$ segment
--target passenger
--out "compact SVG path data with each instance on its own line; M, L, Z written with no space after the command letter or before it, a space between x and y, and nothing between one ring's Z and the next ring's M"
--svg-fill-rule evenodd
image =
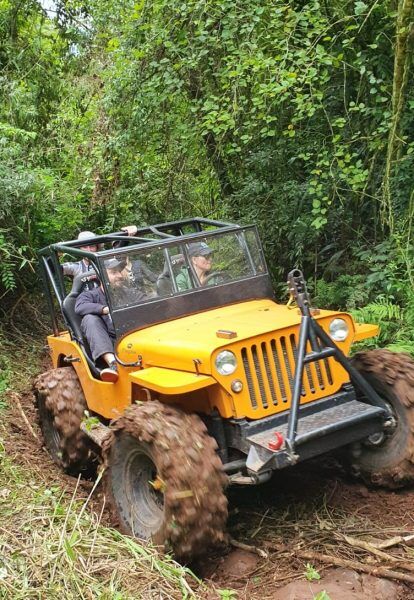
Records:
M188 249L188 253L196 274L201 286L206 285L211 281L207 279L212 267L212 249L204 242L189 243ZM183 267L176 278L177 288L181 291L193 288L189 272L188 271L188 267Z
M94 268L93 267L88 258L84 257L82 260L74 262L68 262L62 263L63 274L73 278L80 274L85 273ZM79 241L89 239L96 237L96 234L90 231L81 231L77 238ZM128 236L134 236L137 232L137 227L133 225L122 227L122 231L126 232ZM90 244L80 247L81 250L92 252L96 252L98 248L97 244Z
M145 262L139 259L132 260L132 262L129 258L126 267L127 274L130 281L137 287L146 285L146 283L156 283L158 276L147 266Z
M101 370L100 375L102 381L115 383L118 379L117 365L114 350L115 332L102 283L97 288L83 291L78 297L75 306L75 313L82 316L81 329L89 345L91 352L94 361L103 360L107 367ZM109 282L114 304L123 304L143 299L147 296L136 289L129 286L125 276L126 261L113 258L106 261L105 265Z

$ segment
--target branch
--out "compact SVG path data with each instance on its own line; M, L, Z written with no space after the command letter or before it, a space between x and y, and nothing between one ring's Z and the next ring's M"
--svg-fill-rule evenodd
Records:
M16 404L17 407L29 431L34 438L38 441L39 441L39 439L32 427L29 421L24 412L20 402L18 394L12 391L9 395Z
M233 538L230 538L230 544L234 547L250 552L258 554L260 557L264 558L268 558L268 554L263 550L255 546L248 545L244 543L238 541Z
M373 576L402 581L410 583L414 583L414 575L398 572L385 567L375 566L371 566L358 562L331 556L315 552L303 551L297 551L297 556L306 560L314 561L318 561L322 563L342 567L349 568L358 572L366 573Z

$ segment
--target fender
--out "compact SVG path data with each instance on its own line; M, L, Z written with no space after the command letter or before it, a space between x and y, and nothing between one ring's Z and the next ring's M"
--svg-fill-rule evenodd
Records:
M129 374L131 382L159 393L161 394L170 395L184 394L202 389L213 385L217 383L215 379L207 375L198 374L157 367L150 367L142 370L135 371Z

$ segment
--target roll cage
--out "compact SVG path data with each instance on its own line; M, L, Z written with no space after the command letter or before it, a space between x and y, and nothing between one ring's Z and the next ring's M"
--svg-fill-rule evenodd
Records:
M135 330L163 321L232 303L259 298L273 298L273 293L257 231L253 225L244 227L225 222L201 218L195 218L170 222L139 228L135 236L129 236L122 231L81 240L74 240L52 244L39 251L40 262L53 329L55 335L59 334L57 310L53 297L55 298L72 337L80 341L75 327L64 308L65 299L78 294L81 288L79 282L90 276L86 272L83 277L78 276L74 282L72 290L68 290L58 256L64 254L77 260L88 259L106 291L110 310L117 338ZM110 288L104 262L112 257L125 258L138 251L163 253L164 264L158 275L158 279L173 272L175 258L170 252L179 245L187 266L191 265L188 254L188 244L200 242L214 243L214 239L226 233L238 236L240 245L245 247L247 260L251 266L250 276L208 287L195 286L179 294L173 277L170 278L171 293L151 298L144 303L117 306L111 297ZM247 235L254 236L261 267L257 268L245 240ZM89 245L97 245L99 249L95 252L82 249ZM195 282L194 271L188 275Z

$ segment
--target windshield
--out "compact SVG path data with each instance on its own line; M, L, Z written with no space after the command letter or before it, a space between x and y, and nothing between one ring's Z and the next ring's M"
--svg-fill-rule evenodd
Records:
M188 293L194 290L220 285L264 274L266 269L257 235L253 227L230 232L209 234L191 241L171 242L149 248L132 249L118 253L103 261L107 277L107 284L113 308L117 308L147 302L157 298L164 298Z

